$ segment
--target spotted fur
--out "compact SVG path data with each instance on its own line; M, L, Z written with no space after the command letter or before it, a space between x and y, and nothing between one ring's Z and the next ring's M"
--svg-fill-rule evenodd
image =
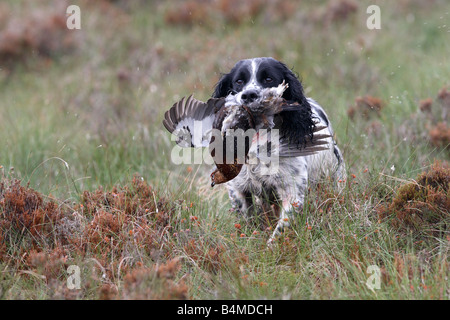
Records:
M243 166L237 177L226 183L233 208L237 211L250 219L263 220L263 212L273 212L277 221L275 229L269 243L288 226L293 215L303 212L303 206L308 184L313 184L328 176L335 180L344 179L346 174L343 157L341 152L333 138L334 133L329 120L323 108L313 99L305 97L301 83L293 72L282 63L272 58L256 58L238 61L229 73L224 74L216 86L213 98L232 96L237 103L246 104L258 99L263 89L280 85L283 81L287 83L288 87L283 94L283 98L291 102L300 104L298 110L285 111L276 116L274 120L280 130L281 142L286 141L292 144L303 144L307 132L311 132L311 125L327 127L322 131L329 135L327 139L328 149L308 156L296 156L294 151L291 156L279 156L276 166L276 171L269 167L274 163L267 164L262 162L254 143L250 149L248 163Z

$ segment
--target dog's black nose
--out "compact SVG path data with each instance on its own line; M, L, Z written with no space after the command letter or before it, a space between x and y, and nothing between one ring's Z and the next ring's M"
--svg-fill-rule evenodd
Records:
M248 90L244 92L243 92L241 96L242 99L244 103L250 103L254 101L258 98L258 92L255 90Z

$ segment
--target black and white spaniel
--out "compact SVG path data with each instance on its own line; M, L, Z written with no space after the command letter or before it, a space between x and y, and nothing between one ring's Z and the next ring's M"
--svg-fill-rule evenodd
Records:
M229 129L253 129L257 132L250 137L252 141L250 147L234 145L230 150L245 149L246 157L244 164L235 160L230 164L221 165L214 159L218 168L211 177L222 178L222 182L226 182L233 209L247 217L261 220L264 216L275 217L277 223L269 243L289 224L294 213L302 211L308 183L315 183L328 176L337 181L345 178L346 173L342 155L333 138L333 131L326 113L314 100L305 97L301 83L293 72L282 63L272 58L263 57L239 61L228 73L223 75L215 88L212 98L205 103L192 98L183 99L166 112L163 123L167 130L177 136L177 144L186 147L210 147L216 139L211 139L211 131L218 131L218 137L226 137ZM266 154L271 154L268 162ZM271 139L261 139L265 136Z
M285 227L289 225L289 221L293 213L302 210L308 183L315 183L328 175L336 181L345 178L346 172L342 154L333 138L333 131L329 120L323 108L313 99L305 97L301 83L294 73L283 63L269 57L242 60L236 63L229 73L224 74L216 86L213 97L218 98L233 95L237 103L246 104L256 100L265 88L276 87L284 82L289 85L283 94L283 98L291 102L297 102L302 108L295 110L284 111L274 117L279 126L281 139L286 139L294 142L302 140L305 134L304 129L305 117L311 117L315 122L315 126L326 126L325 131L329 134L328 143L328 149L312 155L302 156L284 156L280 155L277 172L270 175L259 175L258 165L244 165L238 176L227 183L228 192L234 209L248 216L257 213L256 204L267 204L280 203L281 209L276 228L270 241Z

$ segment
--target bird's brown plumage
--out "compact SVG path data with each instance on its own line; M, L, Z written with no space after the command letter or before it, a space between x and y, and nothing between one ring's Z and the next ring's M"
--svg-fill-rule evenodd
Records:
M229 181L236 177L240 172L250 148L251 140L246 141L244 136L244 146L240 146L234 141L231 144L227 139L226 133L217 138L223 139L216 144L215 141L216 136L211 136L210 153L214 160L217 168L211 175L211 186L224 183ZM222 131L223 123L226 118L233 115L233 125L229 129L233 130L236 133L230 138L234 139L235 136L246 132L250 129L255 129L253 117L250 110L245 106L240 106L224 107L220 109L213 124L213 129L220 131ZM216 156L216 150L214 146L218 146L220 145L222 149L221 155ZM244 147L244 158L239 158L239 147ZM227 162L227 156L231 152L233 156L231 164ZM243 131L235 131L240 128Z

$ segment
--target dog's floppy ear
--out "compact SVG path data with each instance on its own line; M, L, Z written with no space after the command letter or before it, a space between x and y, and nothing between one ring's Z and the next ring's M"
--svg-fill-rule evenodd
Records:
M288 83L289 87L288 88L284 93L283 97L287 100L289 101L293 101L301 103L303 103L306 99L304 96L302 84L295 74L284 64L280 62L283 72L284 80Z
M283 120L281 127L281 133L282 137L291 143L295 144L304 145L308 140L312 140L315 124L312 114L311 108L304 94L302 85L300 81L297 77L287 66L280 62L284 75L284 79L289 85L288 89L284 92L283 96L286 100L299 103L299 107L298 110L289 111L285 111L280 114Z
M217 98L226 97L230 92L232 88L231 87L231 73L227 74L223 74L221 78L217 84L216 84L214 92L212 96L213 98Z

